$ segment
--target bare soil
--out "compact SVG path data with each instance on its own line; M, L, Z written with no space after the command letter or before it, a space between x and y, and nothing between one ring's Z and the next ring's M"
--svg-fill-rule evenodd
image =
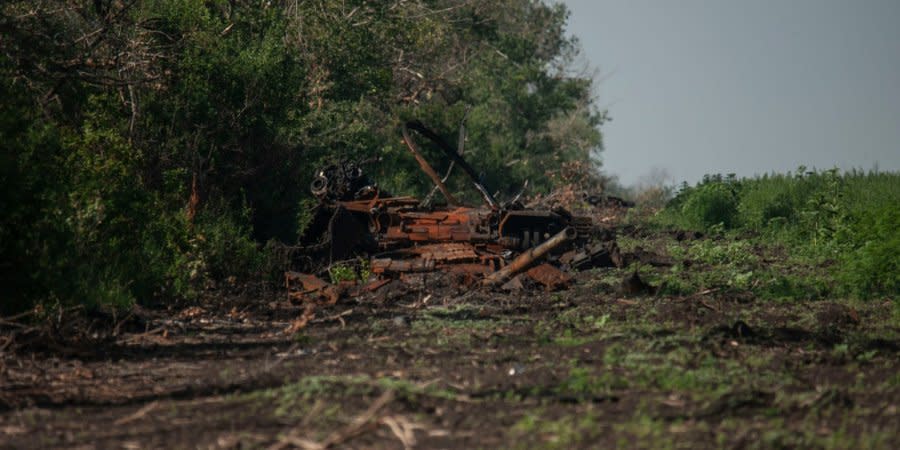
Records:
M141 310L142 327L95 346L2 354L0 358L0 448L741 448L900 448L900 334L890 301L859 303L839 299L809 302L777 302L722 289L677 296L643 293L626 296L617 284L631 275L627 270L601 269L579 273L574 288L561 292L504 293L423 288L377 302L350 299L317 312L317 319L297 334L284 332L302 311L279 296L223 298L176 310ZM664 251L647 244L649 259L668 261ZM646 264L654 270L670 270L666 264Z

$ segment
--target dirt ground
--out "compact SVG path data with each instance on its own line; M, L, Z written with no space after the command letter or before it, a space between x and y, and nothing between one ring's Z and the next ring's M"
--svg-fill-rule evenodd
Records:
M703 289L680 295L631 292L618 284L630 274L628 270L596 269L578 274L575 287L563 292L503 293L459 290L438 294L427 287L378 302L347 300L318 312L317 319L297 335L283 332L301 312L277 293L257 298L229 297L172 311L140 310L142 328L121 333L115 340L91 347L2 354L0 361L0 448L562 448L900 448L900 334L891 301L852 302L847 300L789 301L765 300L737 289ZM644 236L632 231L631 254L652 253L641 273L669 273L673 264L698 272L715 269L699 264L686 264L657 241L680 242L684 236ZM760 254L761 265L786 262L789 254Z

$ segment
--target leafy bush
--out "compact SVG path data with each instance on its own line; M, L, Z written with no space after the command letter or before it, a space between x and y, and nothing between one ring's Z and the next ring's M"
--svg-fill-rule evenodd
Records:
M0 154L0 287L0 314L22 311L38 304L120 306L192 295L209 280L249 280L284 266L271 239L292 243L310 220L308 187L314 168L332 159L383 160L371 173L387 190L415 194L431 187L398 139L398 122L417 117L441 133L453 133L466 115L469 140L480 145L465 156L484 172L486 185L502 192L514 192L527 177L535 189L549 190L556 183L544 173L578 161L595 170L602 139L597 128L607 117L593 103L591 78L569 75L568 68L579 48L565 33L567 10L557 3L523 0L469 2L453 8L438 8L431 2L414 2L398 10L392 2L361 2L350 18L342 2L244 2L156 0L106 3L96 9L76 0L13 0L0 3L0 139L6 147ZM470 182L458 174L447 182L456 191L472 192ZM443 172L436 150L424 145L422 151Z
M681 219L688 227L698 229L707 229L713 226L721 224L726 228L730 228L736 224L737 218L737 200L731 186L721 183L709 183L699 186L693 190L685 201L680 211Z
M841 256L838 272L845 290L850 293L860 297L866 298L879 294L897 295L900 291L900 228L900 211L895 204L885 204L879 208L868 212L853 225L850 235L854 241L852 249Z
M732 177L709 176L695 187L684 186L679 193L657 217L660 224L713 231L720 227L741 232L761 232L787 246L795 253L809 255L822 261L837 260L833 270L840 291L862 298L900 294L900 211L896 207L900 202L900 174L892 173L850 171L842 174L835 169L821 172L809 171L802 167L796 173L737 180ZM789 277L781 277L768 284L769 297L819 298L826 289L819 280L805 281Z
M235 280L245 281L258 274L263 267L265 260L260 244L251 239L247 225L243 225L237 220L223 213L211 213L199 219L196 228L196 259L198 263L198 270L203 271L204 277L217 281L221 281L233 276Z
M372 273L369 261L364 259L360 259L351 262L349 261L344 263L331 266L328 271L330 279L332 283L338 283L346 281L355 281L364 282L368 281Z
M789 175L776 175L769 177L764 177L757 183L747 183L747 187L740 192L739 215L743 224L757 230L766 228L774 223L784 223L794 220L797 209L802 202L797 180Z

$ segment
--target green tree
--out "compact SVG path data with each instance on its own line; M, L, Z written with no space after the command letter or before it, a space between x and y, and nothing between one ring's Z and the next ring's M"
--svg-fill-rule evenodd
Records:
M6 213L0 221L1 274L5 291L2 312L21 310L38 302L97 305L159 300L190 294L208 278L251 277L265 264L262 243L270 239L294 242L313 169L328 160L382 158L370 171L391 190L421 195L431 187L402 146L397 128L404 120L419 119L454 142L458 124L468 114L467 158L482 172L486 184L502 193L513 192L527 178L536 189L548 190L561 180L546 175L574 162L596 170L604 115L593 106L590 77L569 74L578 43L565 35L566 8L530 0L451 1L435 0L371 2L360 0L329 1L169 0L13 0L0 5L0 96L0 135L6 148L2 155L0 204ZM465 178L456 174L450 188L476 200ZM447 167L437 151L424 147L437 168Z

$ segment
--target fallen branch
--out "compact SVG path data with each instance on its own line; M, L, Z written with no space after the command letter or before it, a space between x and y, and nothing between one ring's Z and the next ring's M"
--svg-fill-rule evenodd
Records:
M715 312L719 312L719 309L711 305L704 300L699 298L696 300L703 306Z
M0 319L0 326L5 326L22 330L28 330L33 328L26 325L4 319Z
M377 425L380 421L375 419L379 412L388 404L394 400L395 394L393 389L385 392L369 406L367 410L355 418L349 425L338 431L333 432L323 442L316 442L312 440L299 437L299 430L293 430L290 434L279 439L279 442L269 447L269 450L281 450L286 448L291 445L306 450L322 450L334 447L347 441L363 433L374 425Z
M0 320L5 321L14 322L25 317L31 316L36 312L32 309L15 315L3 318L0 318Z
M118 426L126 424L137 420L144 417L151 411L155 409L159 406L158 402L154 401L143 407L134 413L126 417L120 419L114 422L114 425Z
M162 326L142 333L128 336L122 340L123 343L127 343L129 344L162 333L164 338L165 338L168 333L168 327Z
M701 296L710 294L715 293L721 290L720 288L710 288L712 289L707 289L696 293L691 295L691 297L697 296Z
M720 291L720 288L710 288L712 289L707 289L700 292L694 294L687 298L694 298L703 306L715 312L719 312L719 309L710 304L701 298L702 296L714 293Z
M406 450L411 449L416 444L415 433L416 430L427 430L427 427L415 422L409 420L402 416L388 416L381 419L380 422L387 426L392 432L402 443Z
M17 332L13 332L6 336L5 335L6 340L5 341L1 346L0 344L0 353L3 353L15 340Z
M343 317L350 315L355 311L351 308L338 314L327 317L316 319L309 321L312 323L321 323L328 322L336 320L340 321L342 328L345 326L345 322L343 319Z

